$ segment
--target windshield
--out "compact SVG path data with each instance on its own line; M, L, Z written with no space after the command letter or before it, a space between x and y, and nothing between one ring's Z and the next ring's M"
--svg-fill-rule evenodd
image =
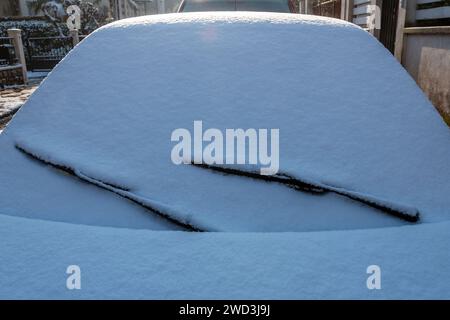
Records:
M438 127L441 120L427 110L428 102L399 66L392 70L393 59L370 34L345 22L305 15L246 12L216 12L204 14L155 15L108 25L85 39L57 67L0 136L0 175L5 183L0 183L1 210L12 215L30 211L28 216L59 221L140 228L141 215L153 217L145 226L151 228L161 220L180 229L232 232L288 232L361 229L398 226L419 220L419 211L429 221L436 221L445 215L441 208L450 206L450 167L442 165L450 156L447 127ZM274 163L277 168L269 178L261 172ZM77 212L80 201L93 205L93 211L85 204L85 214ZM429 130L438 144L416 138L425 136ZM420 198L430 189L437 198ZM371 90L353 90L362 82ZM66 72L71 75L70 81L61 79ZM126 63L118 63L118 57L126 57ZM96 70L86 78L86 69ZM17 179L17 172L23 172L24 177ZM433 190L436 181L441 187ZM27 190L16 193L9 190Z
M181 6L179 12L191 12L214 11L249 11L272 12L290 13L291 12L289 8L288 0L185 0Z

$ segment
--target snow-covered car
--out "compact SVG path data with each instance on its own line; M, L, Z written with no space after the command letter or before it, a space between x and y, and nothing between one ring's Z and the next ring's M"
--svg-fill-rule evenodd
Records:
M177 12L194 12L217 11L248 11L271 12L290 13L294 12L294 6L292 0L183 0L178 8Z
M449 298L450 234L450 130L407 72L374 37L355 25L335 19L279 13L217 12L157 15L121 20L100 28L76 46L37 89L0 136L0 269L0 298L289 298ZM192 127L201 120L204 131L212 127L223 133L230 128L279 129L279 169L275 175L260 175L254 165L204 166L191 162L176 164L171 160L173 131L180 129L197 134ZM83 289L75 293L60 283L66 266L76 264L83 270ZM368 290L366 269L373 264L382 268L382 290Z

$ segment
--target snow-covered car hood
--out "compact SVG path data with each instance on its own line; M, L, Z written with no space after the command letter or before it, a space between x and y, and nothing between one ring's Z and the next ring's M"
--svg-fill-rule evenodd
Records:
M450 299L449 281L450 255L448 251L450 222L433 223L403 227L363 230L285 233L224 233L170 232L97 227L11 217L0 215L0 234L5 237L0 243L0 253L9 259L0 265L0 299L40 299L44 298L67 299L307 299ZM74 263L81 267L82 277L81 290L66 290L64 272L67 265ZM382 268L382 290L368 290L366 286L366 267L375 263Z

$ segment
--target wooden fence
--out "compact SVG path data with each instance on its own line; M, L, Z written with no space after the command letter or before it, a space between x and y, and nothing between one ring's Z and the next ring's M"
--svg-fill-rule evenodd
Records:
M415 19L418 26L429 26L446 25L450 25L450 1L446 0L416 0L416 12Z

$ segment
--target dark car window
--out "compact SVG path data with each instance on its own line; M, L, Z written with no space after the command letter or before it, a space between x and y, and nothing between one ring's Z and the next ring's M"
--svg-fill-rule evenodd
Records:
M236 4L234 0L185 0L182 7L180 11L183 12L191 12L212 11L235 11Z
M236 0L236 9L239 11L253 11L272 12L276 12L289 13L290 11L288 3L288 0Z
M182 5L179 11L182 12L190 12L213 11L250 11L273 12L278 12L287 13L291 12L289 6L288 0L185 0Z

